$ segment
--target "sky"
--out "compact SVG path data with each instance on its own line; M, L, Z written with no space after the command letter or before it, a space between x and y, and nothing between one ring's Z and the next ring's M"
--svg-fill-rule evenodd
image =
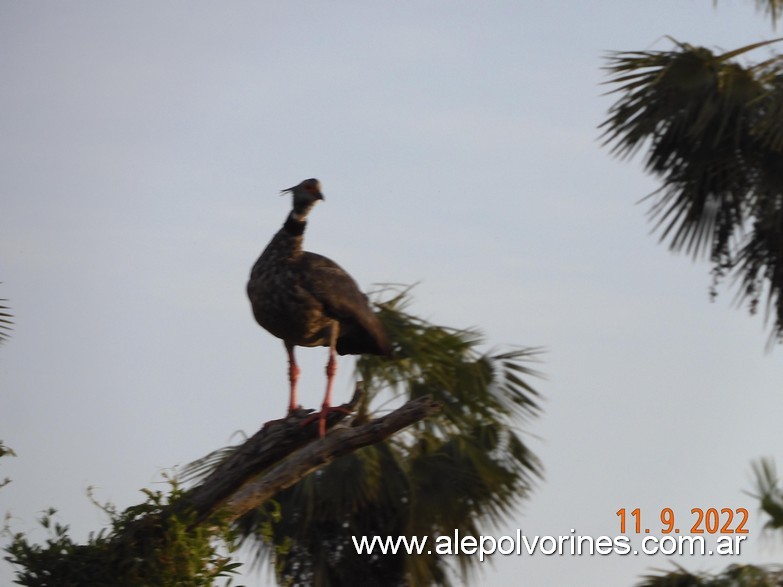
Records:
M0 476L13 478L0 492L0 508L12 530L45 540L35 520L51 506L79 540L106 524L106 517L86 495L122 508L142 501L141 487L164 488L163 475L283 415L288 401L284 346L254 323L244 289L250 267L290 210L279 191L312 176L321 180L326 200L312 212L305 246L338 261L367 290L379 283L415 283L413 311L442 325L481 328L489 347L544 346L538 388L544 412L521 432L546 469L544 478L511 518L485 535L619 535L618 509L640 507L647 522L668 506L688 526L691 508L748 508L750 533L739 557L496 555L480 569L480 583L493 586L566 584L631 586L652 569L718 570L735 563L779 563L781 542L765 535L752 490L751 462L776 455L783 404L781 349L765 350L769 328L734 304L731 289L709 303L709 264L671 254L652 232L641 199L658 186L637 160L617 161L601 146L599 126L614 98L606 95L606 55L613 50L668 50L674 39L727 50L776 36L751 1L663 0L658 2L374 1L209 2L204 0L28 2L1 0L0 22L0 298L7 298L15 316L14 336L0 348L0 438L19 455L0 462ZM300 402L315 407L321 400L326 349L300 350ZM350 396L352 360L342 359L334 401ZM272 585L270 572L247 572L244 585ZM12 568L0 561L0 583L10 583Z

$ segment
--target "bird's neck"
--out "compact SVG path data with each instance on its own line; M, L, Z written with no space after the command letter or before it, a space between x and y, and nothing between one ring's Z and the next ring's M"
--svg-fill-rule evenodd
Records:
M303 236L306 226L307 209L303 212L294 209L289 214L285 222L264 250L252 270L252 276L263 267L270 264L283 263L297 259L303 253Z
M290 237L298 238L300 244L301 244L302 236L305 230L307 223L308 210L301 212L293 209L289 214L283 226L282 231L284 232Z
M263 259L275 260L278 262L286 260L292 260L301 255L303 248L303 236L306 226L306 212L303 214L296 211L292 210L281 228L269 244L262 255Z

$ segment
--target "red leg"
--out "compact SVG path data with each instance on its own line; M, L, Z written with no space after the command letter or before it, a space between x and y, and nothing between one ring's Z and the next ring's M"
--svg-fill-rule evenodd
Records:
M296 363L294 355L294 346L286 343L286 347L289 363L289 370L290 394L288 411L291 413L298 409L297 396L297 382L299 377L300 371Z
M331 408L331 397L334 379L337 369L336 353L333 344L331 344L329 352L329 359L326 367L327 383L326 394L322 406L322 410L319 419L319 434L322 439L325 435L326 416ZM336 331L337 327L332 328ZM337 337L334 335L333 339Z
M332 327L330 339L329 358L326 368L327 382L326 392L321 411L307 418L302 424L303 426L318 420L319 437L324 438L326 430L326 417L331 412L338 412L350 414L350 411L340 406L336 407L331 407L331 397L334 378L337 368L337 364L335 347L340 325L335 321Z

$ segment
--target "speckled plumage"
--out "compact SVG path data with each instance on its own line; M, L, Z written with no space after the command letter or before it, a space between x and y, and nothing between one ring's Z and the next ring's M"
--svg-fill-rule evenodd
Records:
M293 355L293 346L330 346L330 362L327 367L328 383L324 409L328 409L332 375L335 368L333 354L389 354L389 345L381 324L371 309L366 297L348 273L328 258L301 250L307 215L316 202L323 199L318 180L309 179L288 190L293 194L293 207L283 226L272 239L254 265L247 286L247 291L256 321L273 335L283 340L289 354L291 387L290 409L296 409L296 381L299 373Z

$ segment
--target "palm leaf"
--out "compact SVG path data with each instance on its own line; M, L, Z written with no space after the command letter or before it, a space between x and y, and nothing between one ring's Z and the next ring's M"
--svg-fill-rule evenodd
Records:
M783 571L778 567L762 567L751 565L742 565L736 564L730 566L725 570L715 575L710 575L706 573L693 574L676 565L676 570L667 573L662 571L658 574L647 575L636 587L778 587L783 581Z
M783 0L756 0L757 9L763 12L770 17L774 27L777 23L783 9Z
M0 299L0 344L6 341L10 335L9 333L13 330L11 326L13 323L12 319L12 314L8 313L9 307L4 304L9 300L4 299Z
M769 517L764 526L765 530L778 530L783 529L783 492L774 462L768 459L763 459L753 464L753 471L755 478L756 492L751 495L760 501L762 511Z
M774 335L783 337L783 133L783 76L780 55L754 65L741 65L736 58L781 39L751 44L732 51L720 53L673 40L675 51L619 52L610 54L608 68L618 98L601 126L603 140L615 155L624 158L646 148L644 161L647 171L661 180L661 187L647 197L654 229L673 251L682 251L694 257L708 257L713 264L714 288L726 274L733 273L739 285L739 298L749 300L751 312L766 297L768 314L774 317Z
M541 473L541 465L515 428L519 423L539 413L538 394L526 380L537 373L529 365L540 352L536 349L481 351L482 337L478 330L438 326L409 313L410 289L387 287L380 292L386 299L375 306L392 343L394 357L386 360L366 355L357 360L356 376L362 380L368 396L356 417L361 420L386 409L390 404L430 394L445 405L442 413L388 440L337 459L276 496L274 501L238 520L237 530L254 552L256 563L271 562L281 585L451 585L451 557L405 555L357 555L351 536L435 536L459 531L476 535L504 519L525 496ZM459 557L462 578L477 568L475 557ZM217 451L194 467L202 473L226 454Z

